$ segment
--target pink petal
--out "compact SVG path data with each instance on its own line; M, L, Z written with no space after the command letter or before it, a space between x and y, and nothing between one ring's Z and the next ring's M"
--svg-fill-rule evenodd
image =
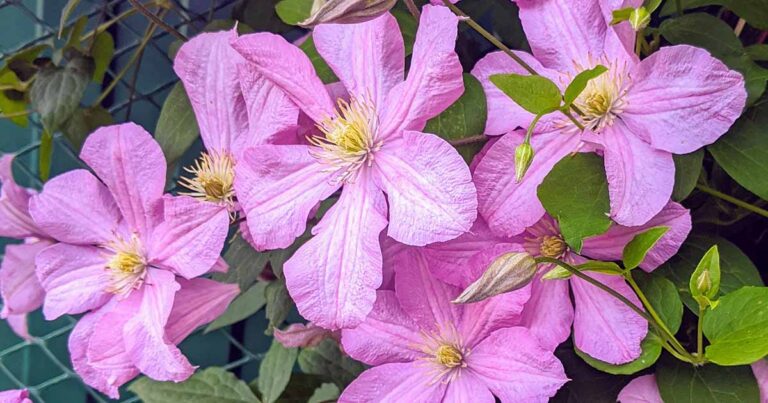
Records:
M531 144L536 151L536 156L520 184L515 182L514 162L515 148L524 141L522 133L514 132L500 138L488 151L477 166L474 175L475 183L477 187L479 203L479 212L484 217L492 231L499 235L513 236L522 232L528 227L538 222L545 212L537 196L537 188L555 164L568 154L575 152L580 142L579 136L555 132L538 134L532 137Z
M322 327L333 329L352 327L363 321L372 308L376 297L375 291L382 283L382 258L379 240L379 235L386 225L387 206L384 196L373 184L366 171L362 171L355 183L346 185L339 200L326 214L321 222L313 231L316 235L298 250L283 266L287 287L302 316Z
M111 282L106 272L106 257L103 250L89 246L80 246L65 244L55 244L38 253L36 259L37 274L40 284L45 291L44 310L45 319L52 320L66 313L71 314L78 314L100 307L112 298L113 294L105 291Z
M5 154L0 159L0 236L20 239L25 237L40 236L40 232L35 225L29 214L29 209L28 205L31 194L29 190L18 185L13 178L12 167L14 156L10 154Z
M27 318L27 313L23 314L10 314L5 318L9 326L13 331L17 335L21 338L27 341L32 341L33 339L29 332Z
M88 313L80 319L70 335L68 346L74 370L83 380L87 384L114 399L119 397L119 387L139 375L139 370L133 365L125 351L122 329L125 323L131 317L132 295L125 300L118 304L116 299L98 310Z
M339 186L331 183L330 174L326 172L327 166L320 163L309 154L309 147L301 145L260 145L247 150L236 167L235 187L238 195L238 200L246 215L253 246L259 249L274 249L287 247L305 231L308 215L317 203L334 193Z
M461 293L460 289L442 282L433 277L428 268L428 260L417 250L408 250L398 255L396 265L395 288L398 299L403 310L422 328L426 330L439 331L440 327L453 326L460 327L462 314L462 306L450 302Z
M44 291L38 281L35 271L35 258L37 253L51 245L49 241L41 241L29 244L6 245L5 254L0 265L0 294L3 301L3 309L0 318L8 315L29 313L40 307L43 303Z
M159 219L158 211L166 180L166 161L158 143L142 128L132 123L127 123L100 128L92 133L84 143L80 156L94 171L110 190L124 218L132 230L146 235Z
M225 311L231 301L240 293L237 284L227 284L203 278L188 280L177 277L177 281L181 287L175 296L173 304L165 329L168 341L177 345L199 327L213 321Z
M750 365L752 369L754 375L757 380L760 392L760 399L761 403L768 403L768 362L766 359L762 359Z
M355 328L342 330L342 342L345 352L352 357L369 365L379 365L391 362L406 362L413 361L425 354L417 348L425 342L417 324L400 307L397 297L393 291L378 291L376 301L372 310L366 319Z
M299 115L299 108L292 102L287 94L258 72L257 68L252 63L241 63L238 70L240 86L246 103L248 119L248 133L240 137L238 142L234 145L234 152L237 156L244 150L255 145L267 143L290 144L299 143L302 138L296 137L296 132Z
M664 403L659 391L654 373L637 377L627 384L620 392L617 399L621 403Z
M487 119L485 129L485 133L489 135L501 135L512 131L519 127L524 129L528 127L534 117L531 113L525 110L491 82L489 76L496 74L506 74L511 73L528 75L529 73L502 51L490 53L478 61L472 70L472 74L481 82L487 98ZM545 68L534 57L527 53L519 51L514 52L540 74L559 84L561 74L556 71ZM557 114L545 115L537 124L537 131L542 131L541 128L546 126L546 122L549 118L562 119Z
M114 237L114 233L121 218L118 208L108 190L101 182L88 171L80 169L67 172L48 181L43 188L42 192L30 200L30 213L38 227L43 231L59 241L77 244L101 244L111 241Z
M393 87L404 80L404 44L397 21L391 14L386 13L370 21L353 24L322 24L313 30L313 38L319 53L331 67L352 96L361 99L369 98L376 106L383 107L386 96Z
M229 151L237 138L248 130L248 124L245 101L240 90L238 65L246 62L229 44L231 38L236 37L236 31L202 32L182 45L174 60L174 70L183 83L195 113L203 142L208 150Z
M446 7L426 5L422 9L421 18L413 49L413 54L407 79L394 87L387 97L386 108L383 112L380 131L383 139L398 134L405 130L423 130L427 120L437 115L453 103L463 93L462 67L454 50L456 41L458 18Z
M455 379L449 383L443 401L448 402L469 402L484 403L482 402L493 403L497 401L491 392L482 380L482 379L470 371L461 371L460 375Z
M32 403L32 400L28 398L29 394L27 389L18 389L16 390L8 390L0 392L0 403Z
M316 346L328 337L334 337L334 332L328 330L318 326L310 322L306 324L300 323L291 324L284 330L274 328L274 338L284 346L289 348L308 347L312 347ZM349 353L348 349L346 352Z
M641 352L640 344L647 334L648 326L647 321L614 297L583 280L573 277L570 281L575 301L574 334L574 344L582 351L599 360L618 365L629 362L637 358ZM640 301L631 289L624 281L622 277L590 272L590 276L625 296L638 307L642 307Z
M632 85L627 95L627 105L621 116L629 129L658 149L678 154L689 153L714 142L727 131L742 112L747 96L742 75L730 69L719 60L711 56L706 50L686 45L662 47L662 48L644 60L631 71Z
M574 315L574 311L569 292L568 281L558 280L542 280L542 276L545 272L543 268L541 274L536 276L531 285L531 296L524 308L520 325L528 328L538 340L540 345L551 352L570 336Z
M398 139L390 143L388 148L377 154L375 161L377 175L387 195L390 207L390 221L388 235L398 241L411 245L422 246L433 242L444 241L455 238L469 230L477 215L477 197L468 167L457 151L446 142L435 135L424 133L405 131L402 139Z
M306 54L297 47L289 43L281 36L269 33L256 33L242 36L232 42L233 48L249 61L256 70L282 90L308 115L314 120L318 122L335 115L335 108L323 84L316 74L315 70Z
M501 401L528 402L547 402L567 380L562 364L551 352L540 347L536 339L527 329L520 327L513 327L498 330L474 347L467 359L468 369L480 379Z
M212 203L204 202L185 196L166 196L163 201L164 207L164 220L153 232L149 255L151 264L172 270L176 273L186 278L193 278L208 272L217 261L222 250L229 230L229 214L226 208Z
M609 190L612 219L621 225L630 226L642 225L655 216L669 202L674 184L674 162L670 153L653 149L650 145L634 136L619 119L613 125L605 130L601 137L604 146L605 166Z
M425 366L418 362L409 362L407 363L390 363L371 368L364 372L344 390L339 399L339 403L400 402L438 403L442 401L446 390L446 384L441 382L428 382L434 377Z
M640 267L649 272L661 265L677 252L691 230L691 218L689 210L674 202L669 202L662 211L645 224L637 227L626 227L618 225L614 225L604 234L585 239L582 250L583 255L596 259L605 260L621 260L624 247L638 234L654 227L663 226L669 227L669 229L649 252Z
M157 269L148 269L146 280L141 289L133 292L141 296L141 303L134 315L125 325L123 329L127 353L140 371L155 380L180 382L192 375L194 369L176 346L170 340L165 331L165 327L173 306L175 294L180 288L171 272Z

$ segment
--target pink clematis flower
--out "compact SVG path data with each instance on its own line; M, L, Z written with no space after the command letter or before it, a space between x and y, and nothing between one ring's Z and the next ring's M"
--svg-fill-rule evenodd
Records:
M444 7L424 6L409 73L404 81L404 48L397 22L390 13L360 24L318 26L312 35L318 50L344 84L351 99L334 102L316 74L308 56L279 36L267 33L245 35L232 44L265 77L282 89L320 129L308 138L311 145L258 145L247 150L237 167L235 184L255 246L267 249L288 247L305 230L307 217L317 203L344 187L339 199L313 231L315 235L285 263L284 271L288 288L302 315L321 327L336 329L358 325L370 312L382 281L382 258L379 234L388 225L388 236L406 244L421 245L455 238L469 229L476 216L476 194L468 168L454 148L435 135L419 132L430 118L440 113L459 97L463 89L461 67L454 51L458 19Z
M473 304L458 305L451 302L462 290L440 281L431 274L427 258L417 250L408 250L398 255L395 265L395 291L379 290L373 311L359 327L342 330L342 344L348 355L374 367L364 372L343 391L339 402L405 401L422 402L495 402L494 395L505 402L546 402L567 380L562 365L550 350L543 348L529 330L523 327L508 327L518 321L521 308L528 296L527 292L510 293Z
M635 36L626 30L626 22L614 29L607 24L612 10L623 6L619 0L522 0L518 2L522 23L534 55L516 53L542 75L548 77L564 89L575 75L598 64L606 66L609 70L590 82L574 104L584 113L577 117L586 128L583 132L560 113L546 115L537 126L531 143L537 154L523 180L517 184L510 157L524 137L514 129L528 126L534 117L512 101L490 82L490 75L504 73L529 74L502 52L491 53L478 62L472 72L483 84L488 100L488 116L485 132L490 135L509 134L499 139L477 166L475 181L478 190L479 210L493 231L500 235L513 236L537 222L545 212L536 196L536 189L556 162L572 152L596 149L604 156L611 203L611 218L621 225L632 226L642 225L660 211L670 198L674 182L674 166L672 155L690 153L717 140L739 116L745 104L746 94L743 77L714 58L705 50L685 45L664 47L640 62L632 52Z
M85 170L74 170L55 177L45 184L43 191L30 200L30 213L36 225L59 242L38 253L36 258L37 276L45 292L43 312L48 320L64 315L88 312L78 323L70 338L70 349L75 368L87 383L115 398L118 387L141 372L154 379L180 381L190 376L194 369L175 345L196 325L213 318L209 312L220 312L237 293L237 287L194 278L208 272L217 260L227 234L228 213L211 203L201 204L188 197L163 196L166 174L166 161L159 146L145 130L131 123L100 128L87 138L80 156L99 177ZM193 299L197 302L197 312L185 310Z
M12 167L14 156L5 155L0 158L0 222L0 236L24 240L23 244L6 245L5 254L0 265L0 295L3 303L0 318L6 319L16 334L27 340L31 339L27 325L27 314L39 308L43 302L43 291L35 274L35 257L37 253L54 243L41 229L36 226L29 214L28 203L31 196L35 194L34 190L21 187L13 180Z
M650 251L640 267L649 273L676 253L691 229L691 220L688 210L671 201L662 211L643 226L637 227L614 226L602 235L584 239L582 251L578 254L568 248L555 221L547 215L517 237L500 237L494 234L482 220L478 220L468 234L449 242L431 245L425 248L425 255L441 262L435 275L454 285L464 287L479 277L491 260L506 252L524 250L535 256L548 256L577 264L585 261L586 257L604 260L621 260L623 247L637 234L653 227L668 226L669 230ZM640 344L647 334L647 322L624 304L585 281L574 277L568 280L540 280L546 269L532 283L531 296L522 315L521 324L530 328L544 346L553 349L568 337L573 325L575 346L596 359L615 364L630 362L641 354ZM589 275L616 290L638 306L641 302L621 277L591 272ZM573 292L575 304L570 303L569 288ZM476 258L483 255L490 256L483 259Z
M29 393L27 389L19 389L17 390L8 390L0 392L0 403L34 403L29 397Z

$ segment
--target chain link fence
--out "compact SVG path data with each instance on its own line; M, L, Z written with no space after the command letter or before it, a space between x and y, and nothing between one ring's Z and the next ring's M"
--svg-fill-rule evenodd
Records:
M157 28L143 48L140 58L126 74L120 74L140 46L149 24L145 17L137 13L133 14L127 1L83 0L68 17L68 26L82 16L88 16L87 31L102 22L121 17L108 29L115 41L115 52L101 87L91 84L83 101L85 105L92 103L103 89L115 81L115 88L102 103L110 112L116 122L135 121L152 133L163 102L172 86L178 81L172 70L172 60L168 54L175 38ZM39 311L29 315L30 333L35 337L31 342L24 341L14 334L5 322L0 323L0 390L28 388L35 403L54 402L106 402L111 400L84 384L72 370L67 347L67 339L78 318L64 317L48 323ZM270 341L264 334L267 323L263 311L242 322L207 334L198 331L179 346L195 366L221 366L233 372L242 379L249 380L256 377L260 360ZM39 43L57 40L59 21L65 0L0 0L0 59L4 59L20 50ZM21 128L6 120L0 120L0 152L17 154L14 172L17 181L23 185L38 189L42 186L38 173L38 151L42 129L38 121L31 117L29 127ZM192 36L214 19L229 19L237 3L232 0L205 1L187 0L173 0L164 20L186 36ZM51 176L83 165L66 139L55 137ZM198 141L181 161L190 161L201 147ZM123 387L121 394L123 402L139 401ZM14 240L0 239L0 250L7 244Z

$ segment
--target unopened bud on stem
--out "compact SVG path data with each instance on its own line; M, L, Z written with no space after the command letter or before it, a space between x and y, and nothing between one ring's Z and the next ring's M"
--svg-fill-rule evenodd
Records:
M712 287L712 280L710 272L707 268L701 273L696 280L696 286L699 292L703 295L707 295Z
M533 160L534 156L534 151L530 143L526 141L516 147L515 152L515 174L516 182L520 182L523 178L525 174L530 166Z
M299 23L300 26L310 28L323 23L348 24L364 22L375 18L388 11L395 5L397 0L314 0L310 17Z
M531 282L536 272L537 265L533 257L527 253L521 252L513 252L504 254L495 259L480 278L466 288L459 297L452 302L457 303L468 303L477 302L500 294L513 291L522 288Z

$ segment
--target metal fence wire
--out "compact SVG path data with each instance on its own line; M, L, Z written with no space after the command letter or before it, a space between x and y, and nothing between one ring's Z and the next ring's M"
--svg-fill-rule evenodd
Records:
M38 310L29 316L29 331L35 338L27 343L15 335L3 320L0 324L0 390L27 388L34 402L106 402L111 400L83 383L72 369L67 348L67 339L78 318L64 317L48 323ZM158 28L145 48L140 62L122 76L118 75L139 45L149 21L139 13L120 20L109 29L115 40L115 52L101 88L92 83L85 94L84 103L92 102L113 80L118 80L115 89L102 103L111 113L116 122L135 121L152 133L163 102L172 86L178 81L172 70L172 61L167 52L175 39ZM263 333L268 323L262 312L245 321L207 334L195 333L179 346L195 366L223 366L244 380L251 380L257 376L259 362L270 341ZM56 39L60 16L66 0L0 0L0 60L31 45ZM17 154L14 170L17 181L26 186L39 189L43 186L38 177L38 151L42 129L40 123L31 117L29 127L21 128L6 120L0 120L0 152ZM183 34L191 37L214 19L230 19L237 2L233 0L202 1L196 0L171 0L172 6L164 20ZM83 0L68 18L68 26L82 16L89 16L88 30L130 9L128 2L120 0ZM53 175L81 166L75 152L64 138L57 137L54 141L54 158L51 171ZM139 400L123 387L120 402L134 402ZM200 148L199 141L183 160L190 160ZM7 244L16 241L0 238L0 251Z

